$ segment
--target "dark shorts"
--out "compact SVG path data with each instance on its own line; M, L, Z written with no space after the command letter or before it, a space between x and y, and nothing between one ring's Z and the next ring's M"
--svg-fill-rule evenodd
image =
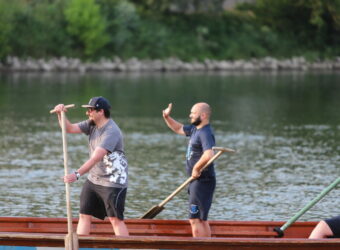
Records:
M338 217L329 218L331 219L326 219L325 221L328 225L332 231L333 232L333 236L332 237L336 238L340 238L340 216L336 216Z
M106 217L116 217L122 220L124 219L124 214L125 200L127 188L123 188L107 187L94 184L88 180L84 184L81 192L80 199L80 213L82 214L91 215L102 220Z
M213 178L200 178L195 180L190 183L188 188L189 200L189 219L200 219L206 221L208 217L209 211L212 203L213 195L215 188L216 184L216 180L213 176Z

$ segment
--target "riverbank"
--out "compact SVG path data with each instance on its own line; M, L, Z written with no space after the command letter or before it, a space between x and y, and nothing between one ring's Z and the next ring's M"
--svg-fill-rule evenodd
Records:
M15 57L8 57L5 63L0 63L0 71L13 72L63 72L67 71L84 72L102 71L125 72L138 72L153 71L157 72L192 71L267 71L290 70L304 71L315 70L340 70L340 56L333 60L310 62L302 57L297 57L281 60L269 57L258 59L227 61L220 61L207 59L202 62L187 62L174 58L170 58L162 60L141 60L136 58L132 58L127 60L123 60L118 57L111 59L102 59L96 62L83 62L79 59L73 58L64 58L66 57L47 59L34 59L32 58L22 59Z

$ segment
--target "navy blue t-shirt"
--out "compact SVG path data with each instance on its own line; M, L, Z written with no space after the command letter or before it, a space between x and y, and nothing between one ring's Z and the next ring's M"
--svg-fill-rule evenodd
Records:
M215 146L215 139L213 131L209 124L199 129L198 129L193 125L186 125L182 127L185 133L190 139L188 145L186 157L186 168L188 176L191 176L193 167L200 158L205 150L212 149L213 146ZM214 164L212 163L202 172L200 178L209 177L214 177L215 175Z

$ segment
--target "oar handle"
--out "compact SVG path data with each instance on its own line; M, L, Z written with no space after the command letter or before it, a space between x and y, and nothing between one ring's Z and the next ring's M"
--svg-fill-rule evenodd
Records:
M161 207L163 206L169 201L176 195L184 188L193 180L196 178L190 177L182 184L171 194L157 206ZM224 152L228 152L233 153L237 152L235 150L219 147L213 147L213 150L218 150L218 153L213 156L201 169L201 172L207 167L215 160Z
M214 150L221 151L229 153L235 153L237 152L233 149L221 147L213 147L212 149Z
M63 106L66 108L70 108L75 107L75 104L71 104ZM50 112L51 114L56 112L56 110L54 109L52 110L50 110Z
M279 237L281 237L284 235L284 231L293 223L297 220L306 212L313 206L318 202L325 196L340 183L340 177L339 177L327 187L316 197L309 203L304 207L289 220L281 227L280 228L276 228L273 230L277 232Z

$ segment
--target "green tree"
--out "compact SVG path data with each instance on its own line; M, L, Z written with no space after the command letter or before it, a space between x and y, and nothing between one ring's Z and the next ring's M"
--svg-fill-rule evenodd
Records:
M67 22L67 31L74 37L78 51L79 51L80 55L84 54L86 58L87 57L95 57L95 55L99 50L103 48L108 41L108 36L106 32L106 21L103 17L100 11L100 6L93 0L71 0L64 11Z
M321 47L327 45L335 45L339 42L340 36L340 0L298 0L294 1L290 0L257 0L255 9L256 19L261 23L279 32L285 33L310 46L316 46Z
M8 55L9 55L12 50L11 42L10 41L10 36L12 32L13 34L14 28L13 20L15 15L15 14L20 6L20 2L15 0L11 1L4 0L0 0L0 60L2 60Z
M13 46L13 54L19 56L43 57L56 56L69 55L70 51L70 45L71 41L68 34L66 32L66 26L65 19L63 14L64 2L63 0L55 1L51 2L47 0L43 0L38 2L34 1L21 1L21 8L17 10L12 20L13 29L10 35L11 46Z
M223 0L184 0L186 1L180 0L131 0L135 5L140 7L145 11L150 11L154 13L164 13L168 12L187 13L200 13L205 12L221 13L223 9Z
M107 21L107 32L110 38L108 43L106 47L106 51L108 51L120 54L123 53L128 55L135 46L133 45L136 41L136 37L140 30L141 23L141 19L135 5L127 0L97 0L97 3L100 4L102 11L104 16Z

